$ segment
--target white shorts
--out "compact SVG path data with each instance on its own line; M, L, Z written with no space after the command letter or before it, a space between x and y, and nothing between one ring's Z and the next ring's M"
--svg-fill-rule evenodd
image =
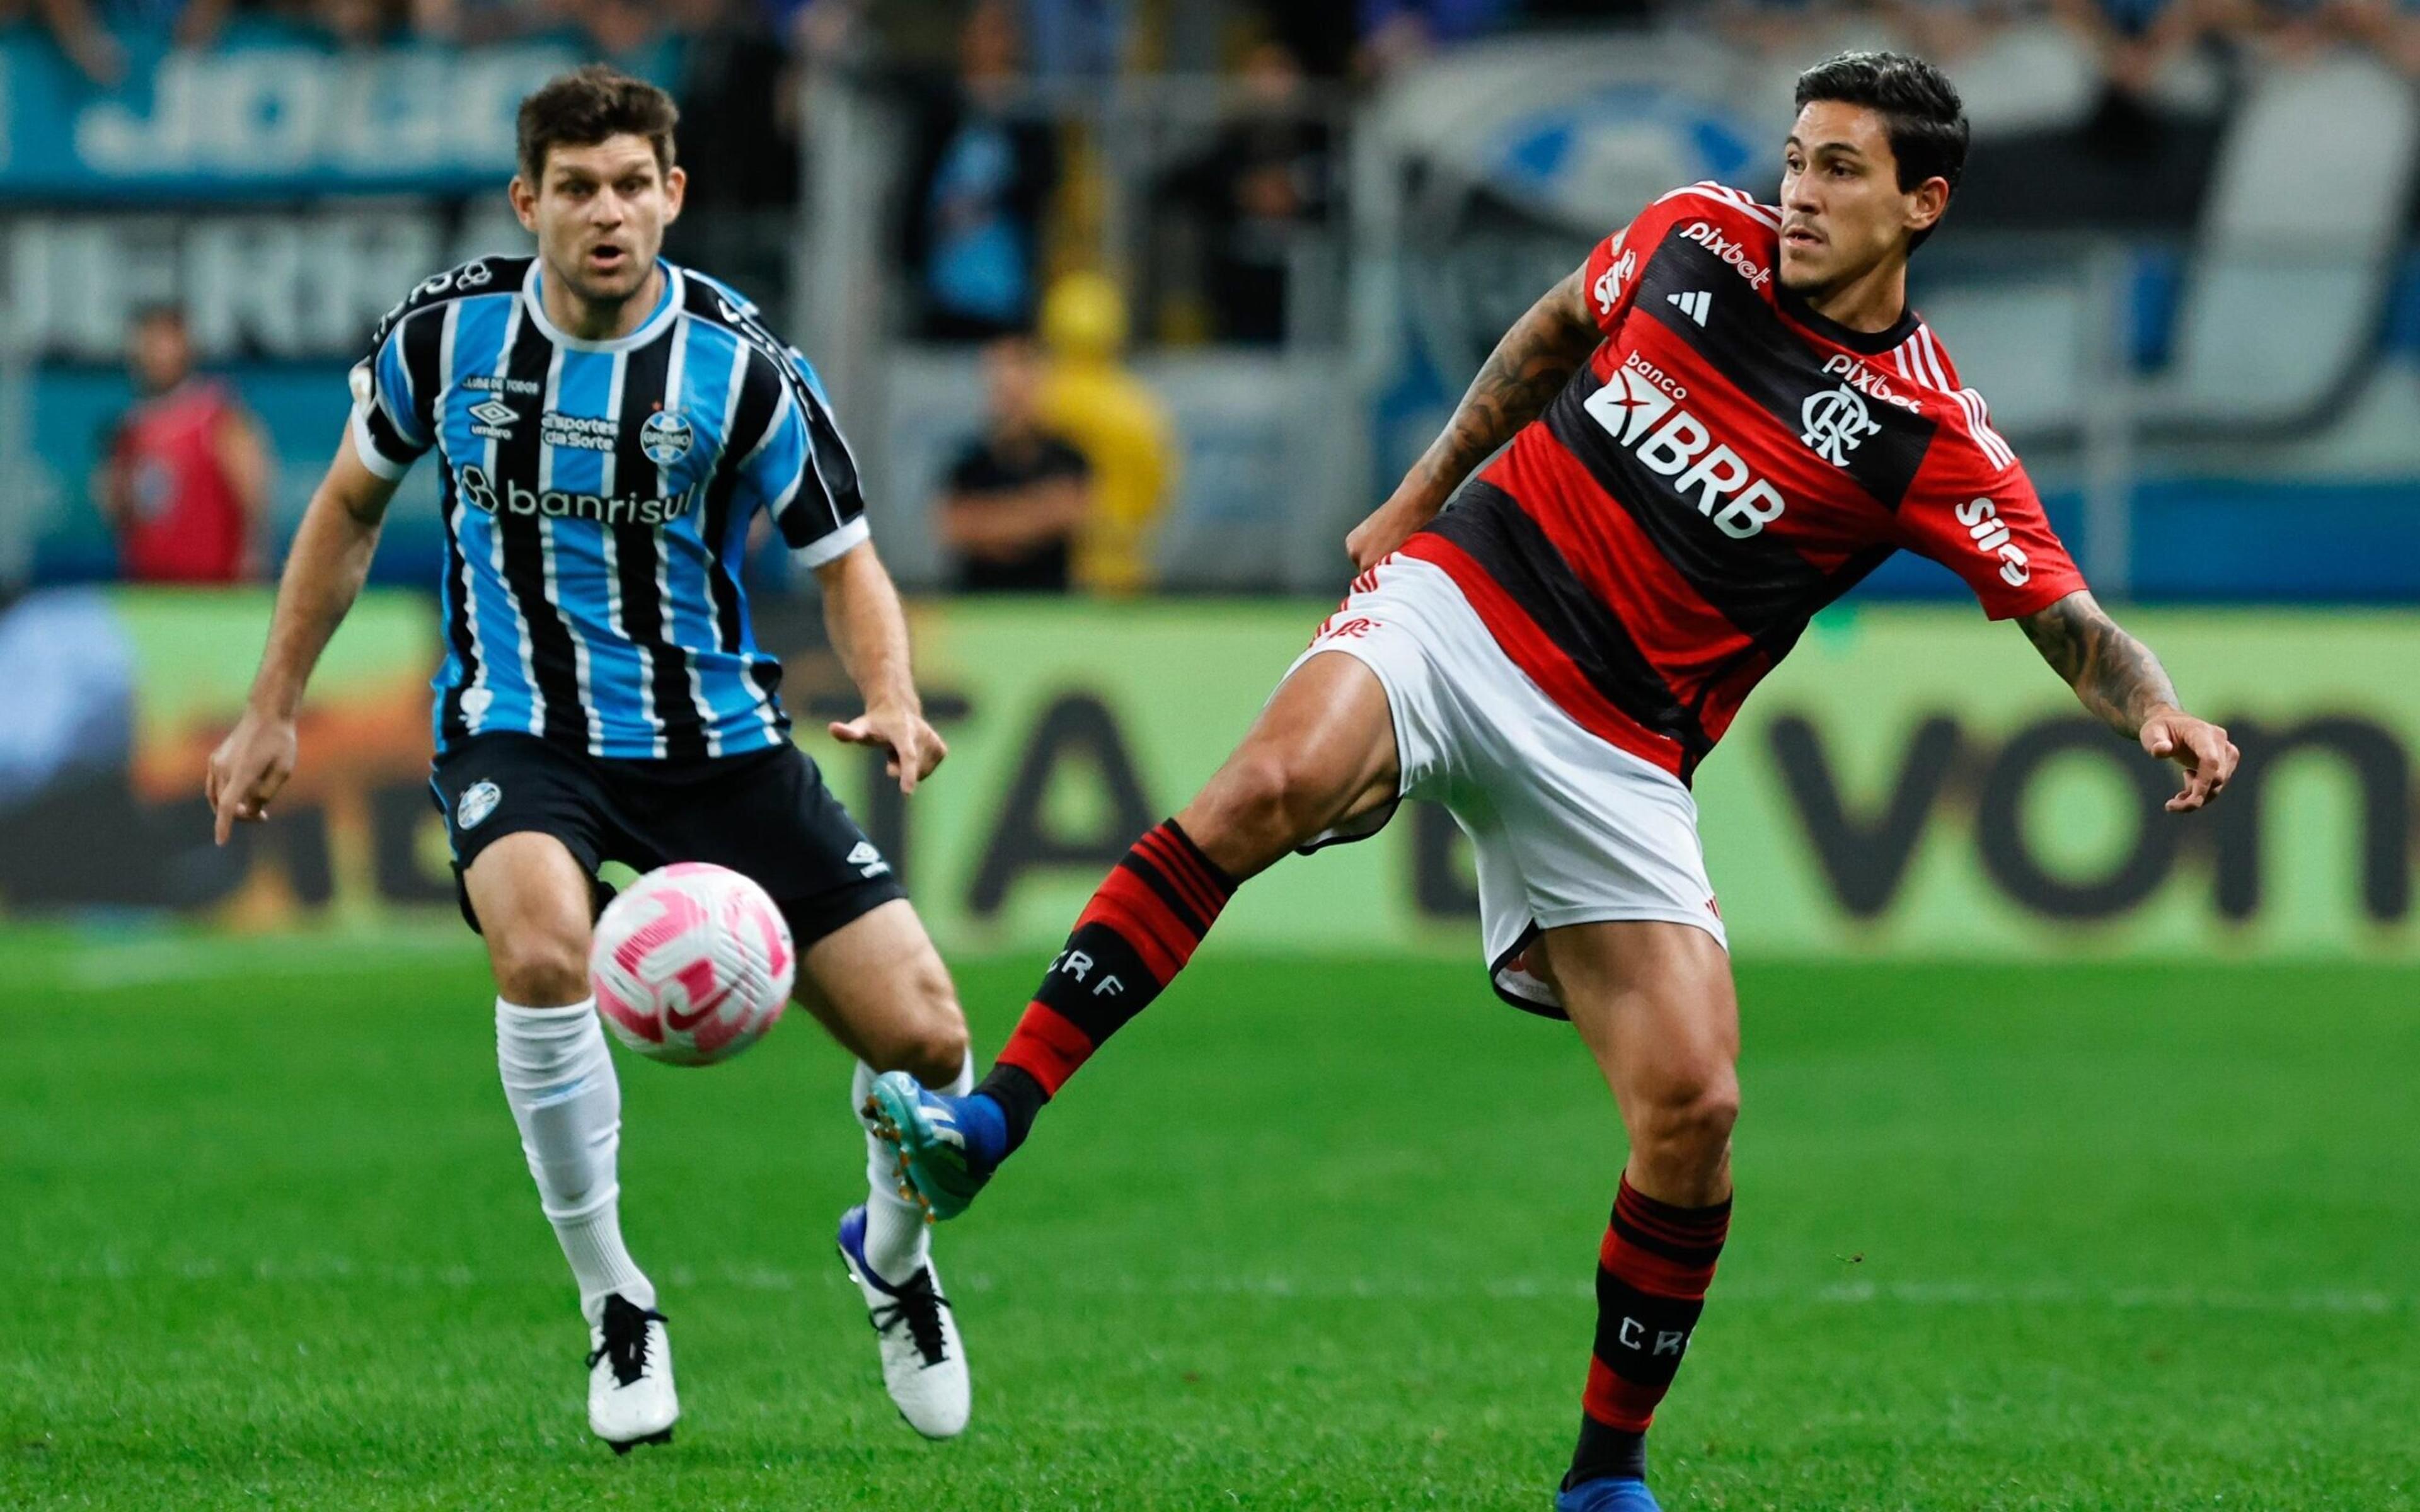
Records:
M1487 964L1496 991L1518 1008L1562 1017L1554 990L1526 969L1525 950L1542 931L1599 920L1655 920L1695 925L1728 945L1707 876L1693 795L1677 778L1586 731L1508 657L1447 572L1420 560L1393 557L1365 576L1295 665L1330 650L1353 656L1377 675L1389 703L1401 770L1399 796L1442 802L1473 843ZM1368 837L1391 818L1391 807L1344 831L1329 831L1305 848Z

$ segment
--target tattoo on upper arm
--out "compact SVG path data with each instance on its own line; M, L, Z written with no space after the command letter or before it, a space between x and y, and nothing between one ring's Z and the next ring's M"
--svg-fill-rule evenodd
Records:
M2163 667L2148 647L2118 626L2086 592L2078 591L2018 623L2048 664L2071 686L2088 708L2129 734L2136 733L2154 709L2177 704L2176 692Z
M1523 426L1541 413L1602 338L1586 310L1582 270L1575 270L1531 307L1504 335L1488 358L1425 459L1432 477L1454 485Z

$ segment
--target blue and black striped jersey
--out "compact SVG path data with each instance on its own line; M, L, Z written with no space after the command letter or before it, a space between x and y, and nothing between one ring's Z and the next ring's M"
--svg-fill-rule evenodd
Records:
M437 748L483 732L520 731L607 758L696 758L766 748L788 738L779 697L780 663L756 645L740 576L751 520L762 507L809 565L831 561L867 537L859 476L816 378L799 352L767 332L751 302L715 280L666 263L662 300L642 326L620 339L586 342L559 331L544 314L535 258L491 256L427 279L380 322L370 354L353 371L352 443L372 471L396 479L425 452L438 452L447 564L442 593L446 656L434 681Z

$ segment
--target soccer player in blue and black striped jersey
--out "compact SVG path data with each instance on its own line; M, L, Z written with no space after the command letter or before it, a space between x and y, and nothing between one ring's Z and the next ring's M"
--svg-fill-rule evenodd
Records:
M533 1176L577 1281L590 1331L590 1426L618 1449L668 1438L678 1409L656 1290L626 1249L617 1212L618 1088L595 1011L586 961L601 862L712 861L752 875L783 909L801 956L798 995L860 1061L853 1108L877 1072L905 1068L928 1083L966 1085L968 1035L949 976L889 867L796 746L777 692L782 668L754 640L740 570L752 520L763 511L820 581L834 646L866 702L862 717L829 727L835 739L883 748L903 792L932 772L945 748L921 713L897 594L869 543L857 471L813 371L730 287L658 256L686 185L673 156L674 102L651 85L595 66L559 77L521 102L512 201L538 255L483 258L425 281L385 317L354 377L352 420L288 556L264 659L242 720L211 759L208 784L222 844L234 822L262 820L298 760L294 715L314 663L359 593L396 483L424 455L442 470L443 663L435 679L433 791L448 823L464 916L486 938L496 980L499 1066ZM909 1423L931 1437L958 1433L970 1411L964 1353L929 1260L921 1212L894 1191L888 1150L869 1141L869 1201L842 1216L840 1248L874 1315L887 1386Z

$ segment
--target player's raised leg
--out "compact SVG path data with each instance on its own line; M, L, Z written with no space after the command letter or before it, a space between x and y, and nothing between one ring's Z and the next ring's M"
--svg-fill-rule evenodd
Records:
M1727 1234L1731 1206L1730 1135L1738 1107L1738 1012L1727 951L1712 933L1683 923L1625 921L1580 924L1545 933L1532 961L1552 982L1615 1095L1630 1141L1630 1152L1597 1258L1598 1317L1577 1446L1558 1504L1559 1512L1648 1512L1656 1505L1645 1486L1645 1432L1684 1356Z
M1093 896L989 1073L969 1097L932 1093L902 1075L879 1078L869 1112L888 1137L895 1139L914 1189L939 1218L961 1212L1001 1161L1021 1145L1041 1108L1110 1036L1153 1002L1187 964L1237 886L1313 837L1398 797L1398 759L1387 692L1376 674L1353 654L1311 655L1282 683L1247 736L1192 802L1139 840Z
M817 940L803 952L797 997L858 1060L851 1086L851 1106L863 1125L867 1149L868 1196L841 1216L837 1241L842 1258L862 1292L877 1339L885 1385L907 1423L929 1438L951 1438L965 1428L971 1409L969 1369L955 1319L932 1262L924 1210L899 1190L896 1154L863 1119L864 1103L880 1071L903 1071L926 1085L962 1095L971 1088L972 1069L964 1017L950 975L910 903L894 898Z
M499 994L496 1008L499 1070L542 1206L574 1273L591 1335L589 1419L593 1432L625 1453L633 1443L668 1442L678 1412L667 1336L653 1286L629 1256L620 1230L616 1163L620 1124L619 1084L596 1014L587 964L592 899L590 876L559 839L532 831L505 835L481 851L463 874L465 892L485 936Z

